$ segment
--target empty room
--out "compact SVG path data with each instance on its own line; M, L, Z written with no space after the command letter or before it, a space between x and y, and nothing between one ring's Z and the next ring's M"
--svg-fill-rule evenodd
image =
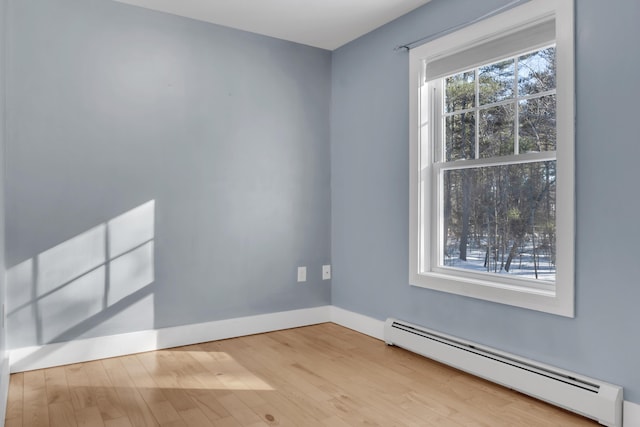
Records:
M637 112L640 95L640 1L629 0L0 0L0 417L5 426L196 426L593 426L640 427L640 226Z

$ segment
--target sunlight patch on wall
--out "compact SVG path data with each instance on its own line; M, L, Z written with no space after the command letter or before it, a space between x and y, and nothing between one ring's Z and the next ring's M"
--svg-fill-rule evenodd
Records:
M154 281L154 275L153 260L154 246L153 241L149 241L142 246L129 252L124 256L113 259L110 264L110 269L109 288L107 300L107 305L111 305L125 298L134 292L141 289Z
M154 282L154 222L155 202L152 200L53 247L7 270L7 316L10 349L67 340L81 335L125 312L130 307L144 308L145 328L153 318L153 300L149 286Z
M110 220L107 224L109 240L109 258L112 259L145 243L153 240L155 223L154 218L154 210L155 206L154 201L151 201Z

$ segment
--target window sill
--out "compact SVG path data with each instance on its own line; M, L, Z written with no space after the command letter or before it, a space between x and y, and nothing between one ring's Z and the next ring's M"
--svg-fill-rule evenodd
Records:
M498 303L505 304L568 317L574 317L573 304L573 294L563 294L558 287L555 291L514 285L470 278L463 278L436 272L427 273L415 274L410 278L410 284L414 286Z

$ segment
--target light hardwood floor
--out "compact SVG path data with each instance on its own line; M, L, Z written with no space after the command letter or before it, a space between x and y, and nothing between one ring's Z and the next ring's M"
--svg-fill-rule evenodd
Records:
M136 426L220 426L309 426L313 427L384 426L588 426L596 423L411 353L334 324L329 323L313 326L41 370L15 374L11 377L6 426L98 426L113 427Z

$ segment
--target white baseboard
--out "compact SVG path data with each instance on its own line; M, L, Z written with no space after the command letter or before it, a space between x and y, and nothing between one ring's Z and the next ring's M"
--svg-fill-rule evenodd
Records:
M334 306L330 306L330 321L337 324L364 334L380 340L384 340L384 321L379 320L360 314L353 312Z
M625 400L623 408L623 427L640 427L640 404L634 403Z
M173 327L77 340L66 342L19 348L10 350L10 372L20 372L131 354L235 337L327 322L332 322L378 339L383 340L384 322L370 317L333 306L323 306L313 308L296 310Z
M187 325L108 336L76 340L68 342L48 344L41 346L26 347L10 350L10 371L13 373L125 355L242 336L316 324L330 321L331 306L318 307L281 312Z

